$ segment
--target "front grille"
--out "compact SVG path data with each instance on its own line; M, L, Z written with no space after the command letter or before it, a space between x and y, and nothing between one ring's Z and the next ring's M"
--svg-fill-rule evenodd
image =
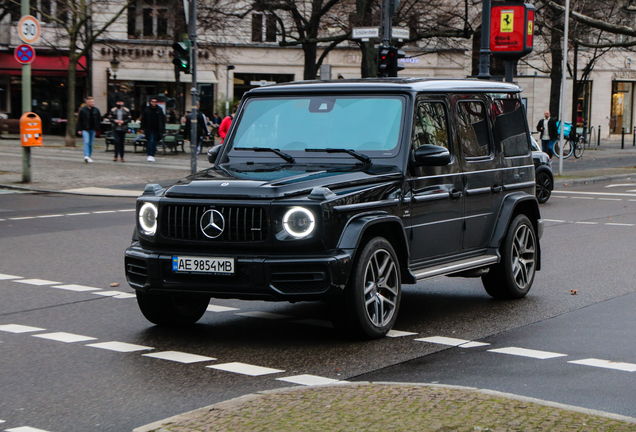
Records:
M181 240L221 241L235 242L260 241L268 239L269 223L265 209L261 207L228 206L182 205L169 204L162 207L161 220L161 230L163 237L170 239ZM225 220L225 227L223 233L218 237L213 239L209 238L202 233L200 226L201 217L208 209L214 209L220 212Z
M274 265L270 267L270 277L271 285L278 290L284 293L318 293L326 291L330 285L330 280L327 268L321 265Z
M145 260L127 257L125 260L126 272L129 282L139 286L143 286L146 282L148 278L146 261Z

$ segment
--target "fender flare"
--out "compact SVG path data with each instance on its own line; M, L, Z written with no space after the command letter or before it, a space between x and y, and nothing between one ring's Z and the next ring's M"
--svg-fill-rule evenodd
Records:
M403 222L399 217L382 212L380 213L362 214L348 221L338 241L337 248L350 251L353 263L355 260L362 240L365 235L370 229L379 228L379 225L385 225L389 229L385 232L393 234L389 240L393 239L392 243L400 262L400 267L403 283L415 283L416 281L409 268L410 254L409 243Z

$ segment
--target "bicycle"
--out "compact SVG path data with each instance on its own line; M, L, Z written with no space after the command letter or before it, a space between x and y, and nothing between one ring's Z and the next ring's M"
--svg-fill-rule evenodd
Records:
M556 141L554 144L554 153L557 157L562 157L563 159L567 159L574 154L575 158L581 158L584 152L586 140L583 136L577 133L572 141L566 137L563 147L563 155L561 156L561 150L560 141Z

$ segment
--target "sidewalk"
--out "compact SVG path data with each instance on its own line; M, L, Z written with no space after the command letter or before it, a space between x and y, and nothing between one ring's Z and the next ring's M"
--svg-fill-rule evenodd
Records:
M43 141L45 146L31 149L31 162L32 182L28 184L22 183L22 156L23 152L18 139L0 138L0 189L7 188L46 191L57 191L106 196L139 196L147 183L158 183L166 186L190 174L190 155L188 146L185 153L161 155L161 148L157 153L155 162L148 162L146 153L133 153L130 146L126 147L125 163L113 162L113 151L105 152L105 142L103 138L96 138L92 159L95 163L85 163L83 159L83 146L81 138L76 138L76 147L65 147L64 137L46 135ZM601 146L586 151L581 159L570 158L563 161L563 176L558 176L559 159L554 158L552 167L557 188L585 182L609 181L623 179L636 174L636 147L632 146L632 140L626 140L624 149L620 149L621 144L619 139L602 139ZM197 169L201 170L210 167L205 149L197 158Z
M483 431L601 431L612 432L636 430L636 419L492 391L464 387L420 384L378 383L348 383L320 386L287 388L248 395L207 407L135 429L134 432L257 431L277 432L286 431L448 431L466 432Z

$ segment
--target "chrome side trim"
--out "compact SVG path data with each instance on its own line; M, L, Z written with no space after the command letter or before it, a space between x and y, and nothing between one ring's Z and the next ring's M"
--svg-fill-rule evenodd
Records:
M368 202L352 204L336 206L333 207L334 211L338 212L342 212L355 210L376 208L388 206L398 204L400 200L398 199L391 199L393 200L388 200Z
M482 187L484 188L467 189L465 193L469 196L483 194L488 194L492 192L492 188L490 187Z
M498 171L512 170L516 170L526 168L531 168L534 172L534 164L530 165L527 165L515 167L511 167L491 169L486 170L472 171L468 171L455 173L434 175L407 179L411 181L415 180L419 180L432 178L449 177L461 175L467 175Z
M471 260L469 260L458 263L447 265L439 266L414 274L414 275L418 280L446 274L456 273L461 271L479 267L491 264L496 264L499 259L495 256L489 256Z
M448 199L450 198L450 195L447 191L446 193L442 193L426 195L415 195L413 198L415 202L420 202L435 201L439 200Z
M508 191L509 190L523 189L525 188L532 187L536 187L536 185L535 181L531 181L533 182L525 182L506 185L503 186L504 190Z

